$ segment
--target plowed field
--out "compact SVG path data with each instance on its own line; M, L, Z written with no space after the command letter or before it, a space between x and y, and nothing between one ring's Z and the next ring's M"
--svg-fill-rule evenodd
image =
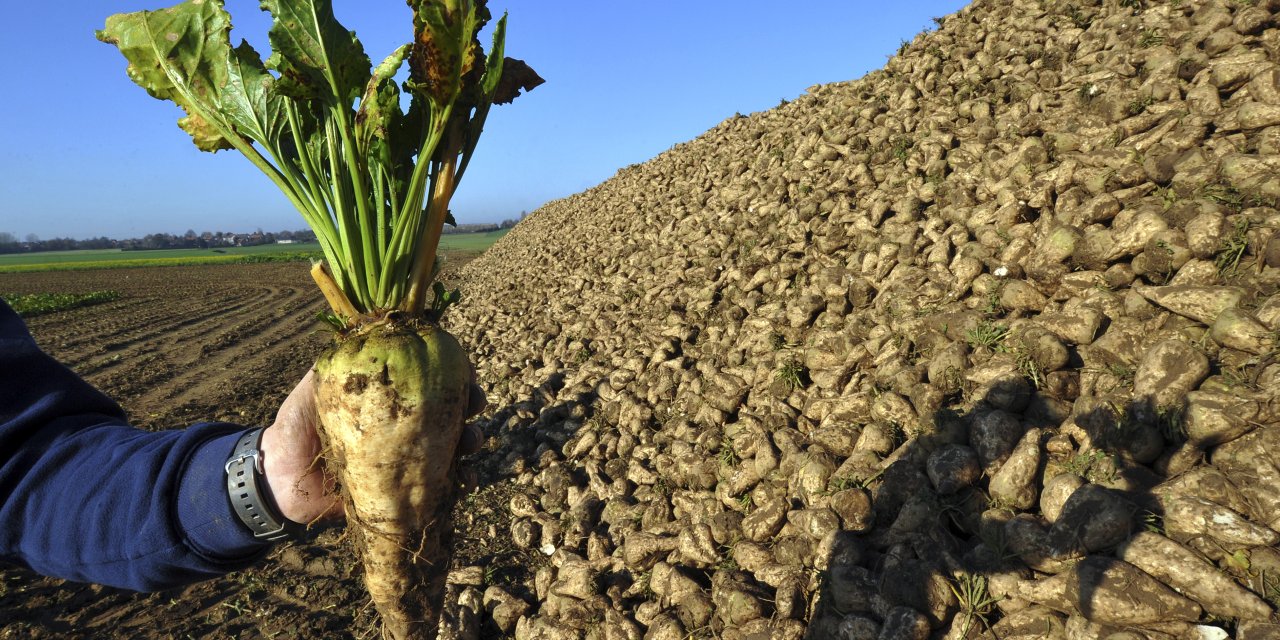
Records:
M13 293L119 291L123 296L114 302L36 317L27 322L36 340L45 349L116 400L125 408L134 424L151 430L178 428L198 421L221 420L250 425L269 424L280 402L303 375L329 338L314 317L324 307L303 263L287 263L16 274L0 274L0 291ZM353 630L372 630L372 613L337 529L323 532L314 544L280 544L259 567L181 589L147 595L44 578L19 568L0 565L0 639L57 638L349 638ZM471 257L454 255L450 271Z

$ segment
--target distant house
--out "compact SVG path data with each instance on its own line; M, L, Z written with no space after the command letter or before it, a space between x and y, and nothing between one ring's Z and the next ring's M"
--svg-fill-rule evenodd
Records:
M284 239L280 240L277 240L276 244L294 244L296 240L288 239Z

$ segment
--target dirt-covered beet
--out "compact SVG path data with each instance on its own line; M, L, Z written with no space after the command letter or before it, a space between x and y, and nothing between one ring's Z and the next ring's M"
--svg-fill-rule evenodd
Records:
M354 539L364 570L364 582L381 616L386 635L396 640L430 640L435 638L448 571L453 528L450 516L457 492L456 448L462 431L471 380L470 362L455 338L433 325L392 319L356 328L336 341L317 361L316 399L325 449L325 468L336 476L344 498L347 527Z

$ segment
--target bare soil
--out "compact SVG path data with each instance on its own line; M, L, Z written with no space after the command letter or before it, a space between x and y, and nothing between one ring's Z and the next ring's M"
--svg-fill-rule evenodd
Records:
M0 291L20 293L116 290L123 296L115 302L32 318L28 326L40 346L121 403L135 425L152 430L180 428L199 421L225 421L248 425L269 424L277 407L330 339L315 317L324 305L303 264L257 264L0 275ZM147 594L45 578L16 566L0 565L0 639L77 638L375 638L373 613L359 579L359 569L337 528L320 533L315 542L281 544L257 567L179 589ZM450 271L475 256L454 254Z

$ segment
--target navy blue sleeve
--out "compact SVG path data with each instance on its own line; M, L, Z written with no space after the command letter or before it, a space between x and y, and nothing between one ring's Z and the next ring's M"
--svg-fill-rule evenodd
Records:
M0 300L0 559L19 563L45 575L142 591L155 591L216 577L259 560L268 545L253 538L231 509L226 491L224 465L244 427L222 423L197 424L186 429L152 433L129 426L119 406L38 348L18 316Z

